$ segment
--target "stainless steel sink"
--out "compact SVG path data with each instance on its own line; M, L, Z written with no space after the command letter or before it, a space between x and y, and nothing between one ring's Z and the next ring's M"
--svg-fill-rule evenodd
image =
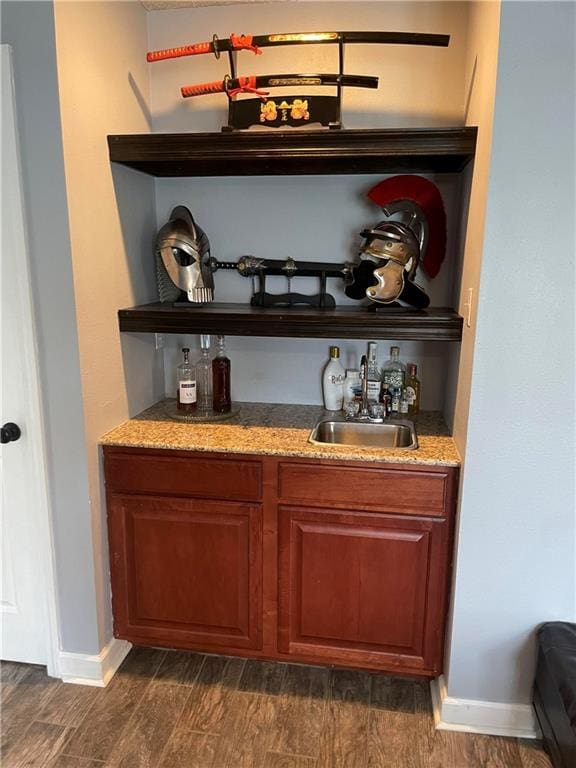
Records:
M309 442L318 445L337 445L359 447L370 447L384 449L402 449L413 450L418 447L417 439L413 422L401 420L381 423L359 422L349 422L336 420L323 420L317 423L309 437Z

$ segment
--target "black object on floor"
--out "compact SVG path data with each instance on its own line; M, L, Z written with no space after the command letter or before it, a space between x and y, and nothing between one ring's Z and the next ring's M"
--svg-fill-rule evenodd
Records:
M564 622L550 622L542 625L537 632L538 655L534 693L534 705L543 734L545 747L555 768L574 768L576 764L576 624Z

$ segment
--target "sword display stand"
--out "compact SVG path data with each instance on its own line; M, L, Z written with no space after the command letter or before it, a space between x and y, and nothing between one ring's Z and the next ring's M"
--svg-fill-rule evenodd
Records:
M263 271L258 274L258 289L253 294L250 302L251 306L264 307L286 306L289 307L300 305L304 305L321 309L334 308L336 304L334 297L326 292L326 273L319 274L320 289L317 294L310 295L289 291L283 294L274 294L266 292L266 275Z
M260 307L291 306L304 305L324 309L330 309L336 306L334 297L326 291L328 277L335 277L348 281L353 279L353 264L349 262L339 263L296 261L290 257L285 260L260 259L253 256L243 256L236 262L221 262L214 260L211 265L214 271L221 269L236 270L241 276L252 280L252 289L251 306ZM294 277L319 277L319 293L310 295L291 291L291 284ZM288 281L288 292L279 294L266 292L266 280L267 276L282 276ZM257 289L255 283L256 277L259 283Z
M231 34L229 39L221 39L214 35L213 40L179 47L148 52L147 61L154 62L186 56L213 54L218 60L223 52L228 52L229 73L224 80L181 87L181 93L184 98L224 92L228 99L228 122L223 131L245 130L256 125L272 128L300 127L312 124L319 124L329 129L342 128L342 87L378 88L378 77L344 74L344 60L345 44L394 44L448 46L450 36L415 33L358 31L354 32L330 32L292 33L254 36ZM334 44L338 46L339 70L333 74L303 74L251 76L238 77L236 67L236 52L246 49L257 55L262 53L261 47L304 44ZM269 94L261 88L324 86L336 86L336 96L315 96L306 94L268 98ZM236 100L236 95L252 93L260 98Z
M321 125L329 129L342 129L342 93L343 89L345 44L341 39L337 41L339 64L337 82L335 83L336 95L313 95L281 96L253 98L240 100L227 89L226 93L228 100L228 122L220 130L227 132L246 130L255 125L271 128L292 127L300 127L311 124ZM295 86L318 85L319 76L311 75L297 77L275 78L270 82L270 86ZM229 80L237 79L236 59L238 51L228 51L229 67Z

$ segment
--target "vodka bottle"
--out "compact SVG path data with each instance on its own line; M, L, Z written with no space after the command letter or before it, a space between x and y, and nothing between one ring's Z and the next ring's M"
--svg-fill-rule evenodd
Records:
M343 405L343 389L345 374L344 369L339 359L340 355L340 350L338 346L330 346L330 358L328 363L324 369L322 381L324 404L326 410L335 411L341 410Z
M194 366L190 363L189 356L190 351L189 348L182 348L183 358L183 362L177 366L177 382L178 386L177 397L177 406L178 410L188 413L197 410L197 396L195 372Z
M392 394L394 389L403 389L405 385L406 368L404 364L399 361L399 346L391 346L391 358L384 364L382 371L382 387L383 391Z
M229 358L225 355L225 337L218 334L217 339L218 349L216 357L212 361L213 385L213 410L219 413L228 413L231 409L231 366Z
M201 352L201 356L197 361L195 366L196 370L197 394L197 402L198 410L208 414L212 409L212 361L210 355L210 335L200 335Z
M368 401L378 403L380 400L381 384L381 374L377 364L377 346L376 342L368 342L368 348L367 371L367 377Z

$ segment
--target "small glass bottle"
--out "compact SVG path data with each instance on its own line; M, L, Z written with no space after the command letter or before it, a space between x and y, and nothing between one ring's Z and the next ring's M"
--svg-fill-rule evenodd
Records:
M383 392L388 392L393 395L393 390L397 388L401 390L405 387L406 366L399 361L399 355L400 349L396 346L392 346L390 351L391 357L384 365L382 371L382 388Z
M377 364L377 346L376 342L368 342L368 348L367 371L367 379L368 401L377 403L380 401L381 383L381 374Z
M210 335L204 334L200 336L201 356L196 363L197 400L198 410L204 413L209 413L212 409L212 361L210 355Z
M411 417L418 415L420 408L421 383L417 377L417 368L416 364L410 363L407 366L406 392L408 401L408 415Z
M401 389L397 387L394 387L391 394L391 416L398 416L400 409Z
M229 359L225 353L225 337L222 335L217 335L217 344L218 347L216 356L212 361L213 410L218 413L228 413L231 409L231 364Z
M189 348L182 348L183 358L183 362L177 366L177 384L178 388L177 395L177 410L187 413L196 411L197 407L197 394L195 372L194 366L190 362L189 355L190 351Z
M402 392L400 399L399 408L399 412L400 416L404 417L408 416L409 410L409 403L406 388Z

